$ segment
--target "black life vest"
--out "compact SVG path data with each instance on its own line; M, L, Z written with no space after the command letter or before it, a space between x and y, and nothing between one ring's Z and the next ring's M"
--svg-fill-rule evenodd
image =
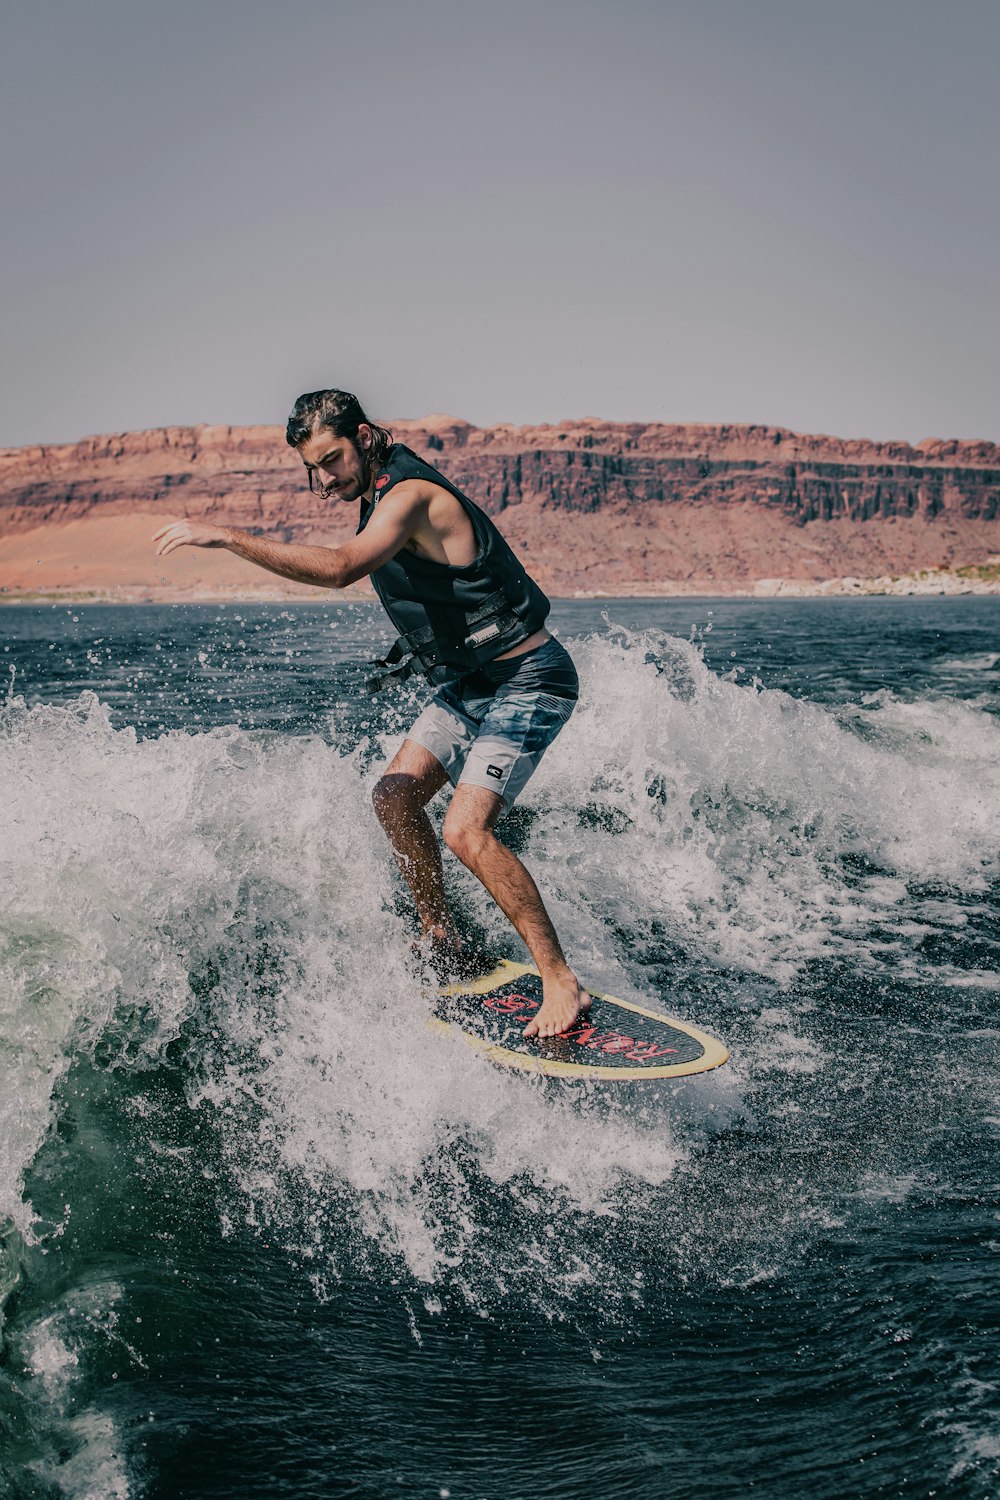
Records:
M542 626L550 610L549 600L524 569L490 518L436 469L403 444L393 443L376 477L373 500L363 507L357 534L364 530L382 497L399 481L416 477L447 489L461 504L472 524L479 551L474 562L454 567L419 556L404 547L370 575L374 589L400 636L378 665L386 670L367 686L376 691L392 679L403 679L418 666L433 684L472 671L524 641Z

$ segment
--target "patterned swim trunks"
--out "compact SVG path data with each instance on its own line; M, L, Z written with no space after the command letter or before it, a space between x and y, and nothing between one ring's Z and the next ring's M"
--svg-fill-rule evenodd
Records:
M439 760L452 783L482 787L495 792L503 799L505 812L512 806L548 748L573 712L580 692L577 674L569 653L554 638L519 656L489 663L473 672L444 683L407 733L407 738L425 748Z

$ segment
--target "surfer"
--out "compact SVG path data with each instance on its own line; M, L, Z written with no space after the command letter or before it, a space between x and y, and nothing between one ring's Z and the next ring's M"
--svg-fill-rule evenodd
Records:
M425 807L449 779L455 787L442 830L446 844L482 883L527 944L543 982L543 1004L524 1029L524 1035L552 1036L569 1028L591 1001L568 964L535 882L521 861L496 836L495 823L511 806L575 707L579 683L571 657L544 625L550 605L486 514L437 470L368 419L355 395L337 389L300 395L286 426L286 441L302 458L313 495L345 504L361 501L355 538L337 548L273 542L242 530L183 519L166 525L153 535L160 557L183 545L219 547L286 578L320 587L341 589L368 575L399 636L369 687L421 670L436 690L373 791L373 804L413 896L428 953L439 976L468 967L445 893L441 852Z

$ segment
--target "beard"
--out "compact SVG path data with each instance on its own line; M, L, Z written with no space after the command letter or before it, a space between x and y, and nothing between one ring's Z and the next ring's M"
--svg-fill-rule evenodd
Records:
M355 471L345 482L343 491L338 493L337 498L345 502L354 502L364 496L369 487L372 475L372 459L371 450L362 451L355 446L356 462Z
M371 455L355 448L355 459L348 474L331 488L328 483L327 490L327 498L339 503L353 503L363 496L368 488L371 479L372 467Z

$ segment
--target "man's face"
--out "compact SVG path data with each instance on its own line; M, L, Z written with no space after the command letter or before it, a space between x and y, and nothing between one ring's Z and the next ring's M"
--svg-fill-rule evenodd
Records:
M369 467L365 459L374 435L369 427L363 423L358 430L357 445L350 438L336 436L330 429L320 429L298 447L298 451L309 472L311 488L325 497L337 501L356 501L366 490L369 478Z

